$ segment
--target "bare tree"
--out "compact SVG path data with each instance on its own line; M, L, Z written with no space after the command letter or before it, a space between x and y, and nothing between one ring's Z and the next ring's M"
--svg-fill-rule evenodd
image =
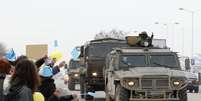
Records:
M108 32L102 31L97 34L96 34L94 39L99 39L108 38L121 39L125 39L125 37L127 34L127 33L121 30L118 30L114 29Z

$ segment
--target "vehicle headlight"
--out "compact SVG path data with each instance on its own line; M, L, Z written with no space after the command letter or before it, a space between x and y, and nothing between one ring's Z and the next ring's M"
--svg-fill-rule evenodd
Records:
M174 90L175 89L180 89L186 86L187 84L186 79L184 78L172 78L171 82L172 80L172 84L171 84Z
M74 74L75 77L78 77L78 74Z
M133 90L137 88L139 84L138 85L139 81L137 78L125 78L121 80L120 81L121 85L125 88L128 89Z
M128 84L130 86L134 86L135 84L135 82L131 81L129 81Z
M91 74L93 75L91 76L97 76L97 73L95 72Z
M179 81L173 81L173 85L177 86L181 84L180 83Z

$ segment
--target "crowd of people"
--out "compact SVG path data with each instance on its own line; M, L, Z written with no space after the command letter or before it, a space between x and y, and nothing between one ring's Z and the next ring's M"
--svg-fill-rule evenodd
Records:
M56 60L57 59L52 59L45 55L45 56L34 62L29 59L28 57L24 56L23 55L19 57L14 61L10 61L5 58L5 47L3 47L4 46L0 44L0 101L70 101L77 98L77 94L62 95L59 89L56 88L54 81L53 76L60 72L60 68L64 66L66 62L61 62L59 65L55 66Z

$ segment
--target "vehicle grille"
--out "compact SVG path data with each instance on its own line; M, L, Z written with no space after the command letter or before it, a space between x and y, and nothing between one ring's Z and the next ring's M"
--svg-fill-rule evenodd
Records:
M168 89L169 87L169 80L167 76L161 76L163 77L159 76L161 77L156 76L158 77L143 77L141 80L141 88L144 89Z

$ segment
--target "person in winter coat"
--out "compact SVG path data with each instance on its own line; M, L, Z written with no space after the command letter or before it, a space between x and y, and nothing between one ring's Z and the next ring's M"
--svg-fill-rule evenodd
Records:
M10 76L10 71L11 67L10 63L6 60L4 59L0 59L0 101L4 101L4 94L6 90L6 86L10 85L9 84Z
M14 73L11 78L9 91L6 97L6 101L33 101L33 94L36 90L38 86L40 83L39 78L35 64L31 61L27 59L23 59L16 64L15 68Z
M53 94L56 89L56 87L54 83L54 79L52 79L52 74L53 76L52 72L52 68L48 66L45 66L41 68L39 72L39 73L41 80L41 84L38 88L38 91L42 93L44 96L46 101L47 101L48 98Z
M41 84L38 88L38 91L42 93L44 95L45 99L45 101L71 101L74 97L74 95L59 96L60 94L59 95L57 88L56 90L56 85L55 85L53 77L52 79L53 74L52 71L52 67L48 66L45 66L41 68L39 72L39 74L41 78Z

